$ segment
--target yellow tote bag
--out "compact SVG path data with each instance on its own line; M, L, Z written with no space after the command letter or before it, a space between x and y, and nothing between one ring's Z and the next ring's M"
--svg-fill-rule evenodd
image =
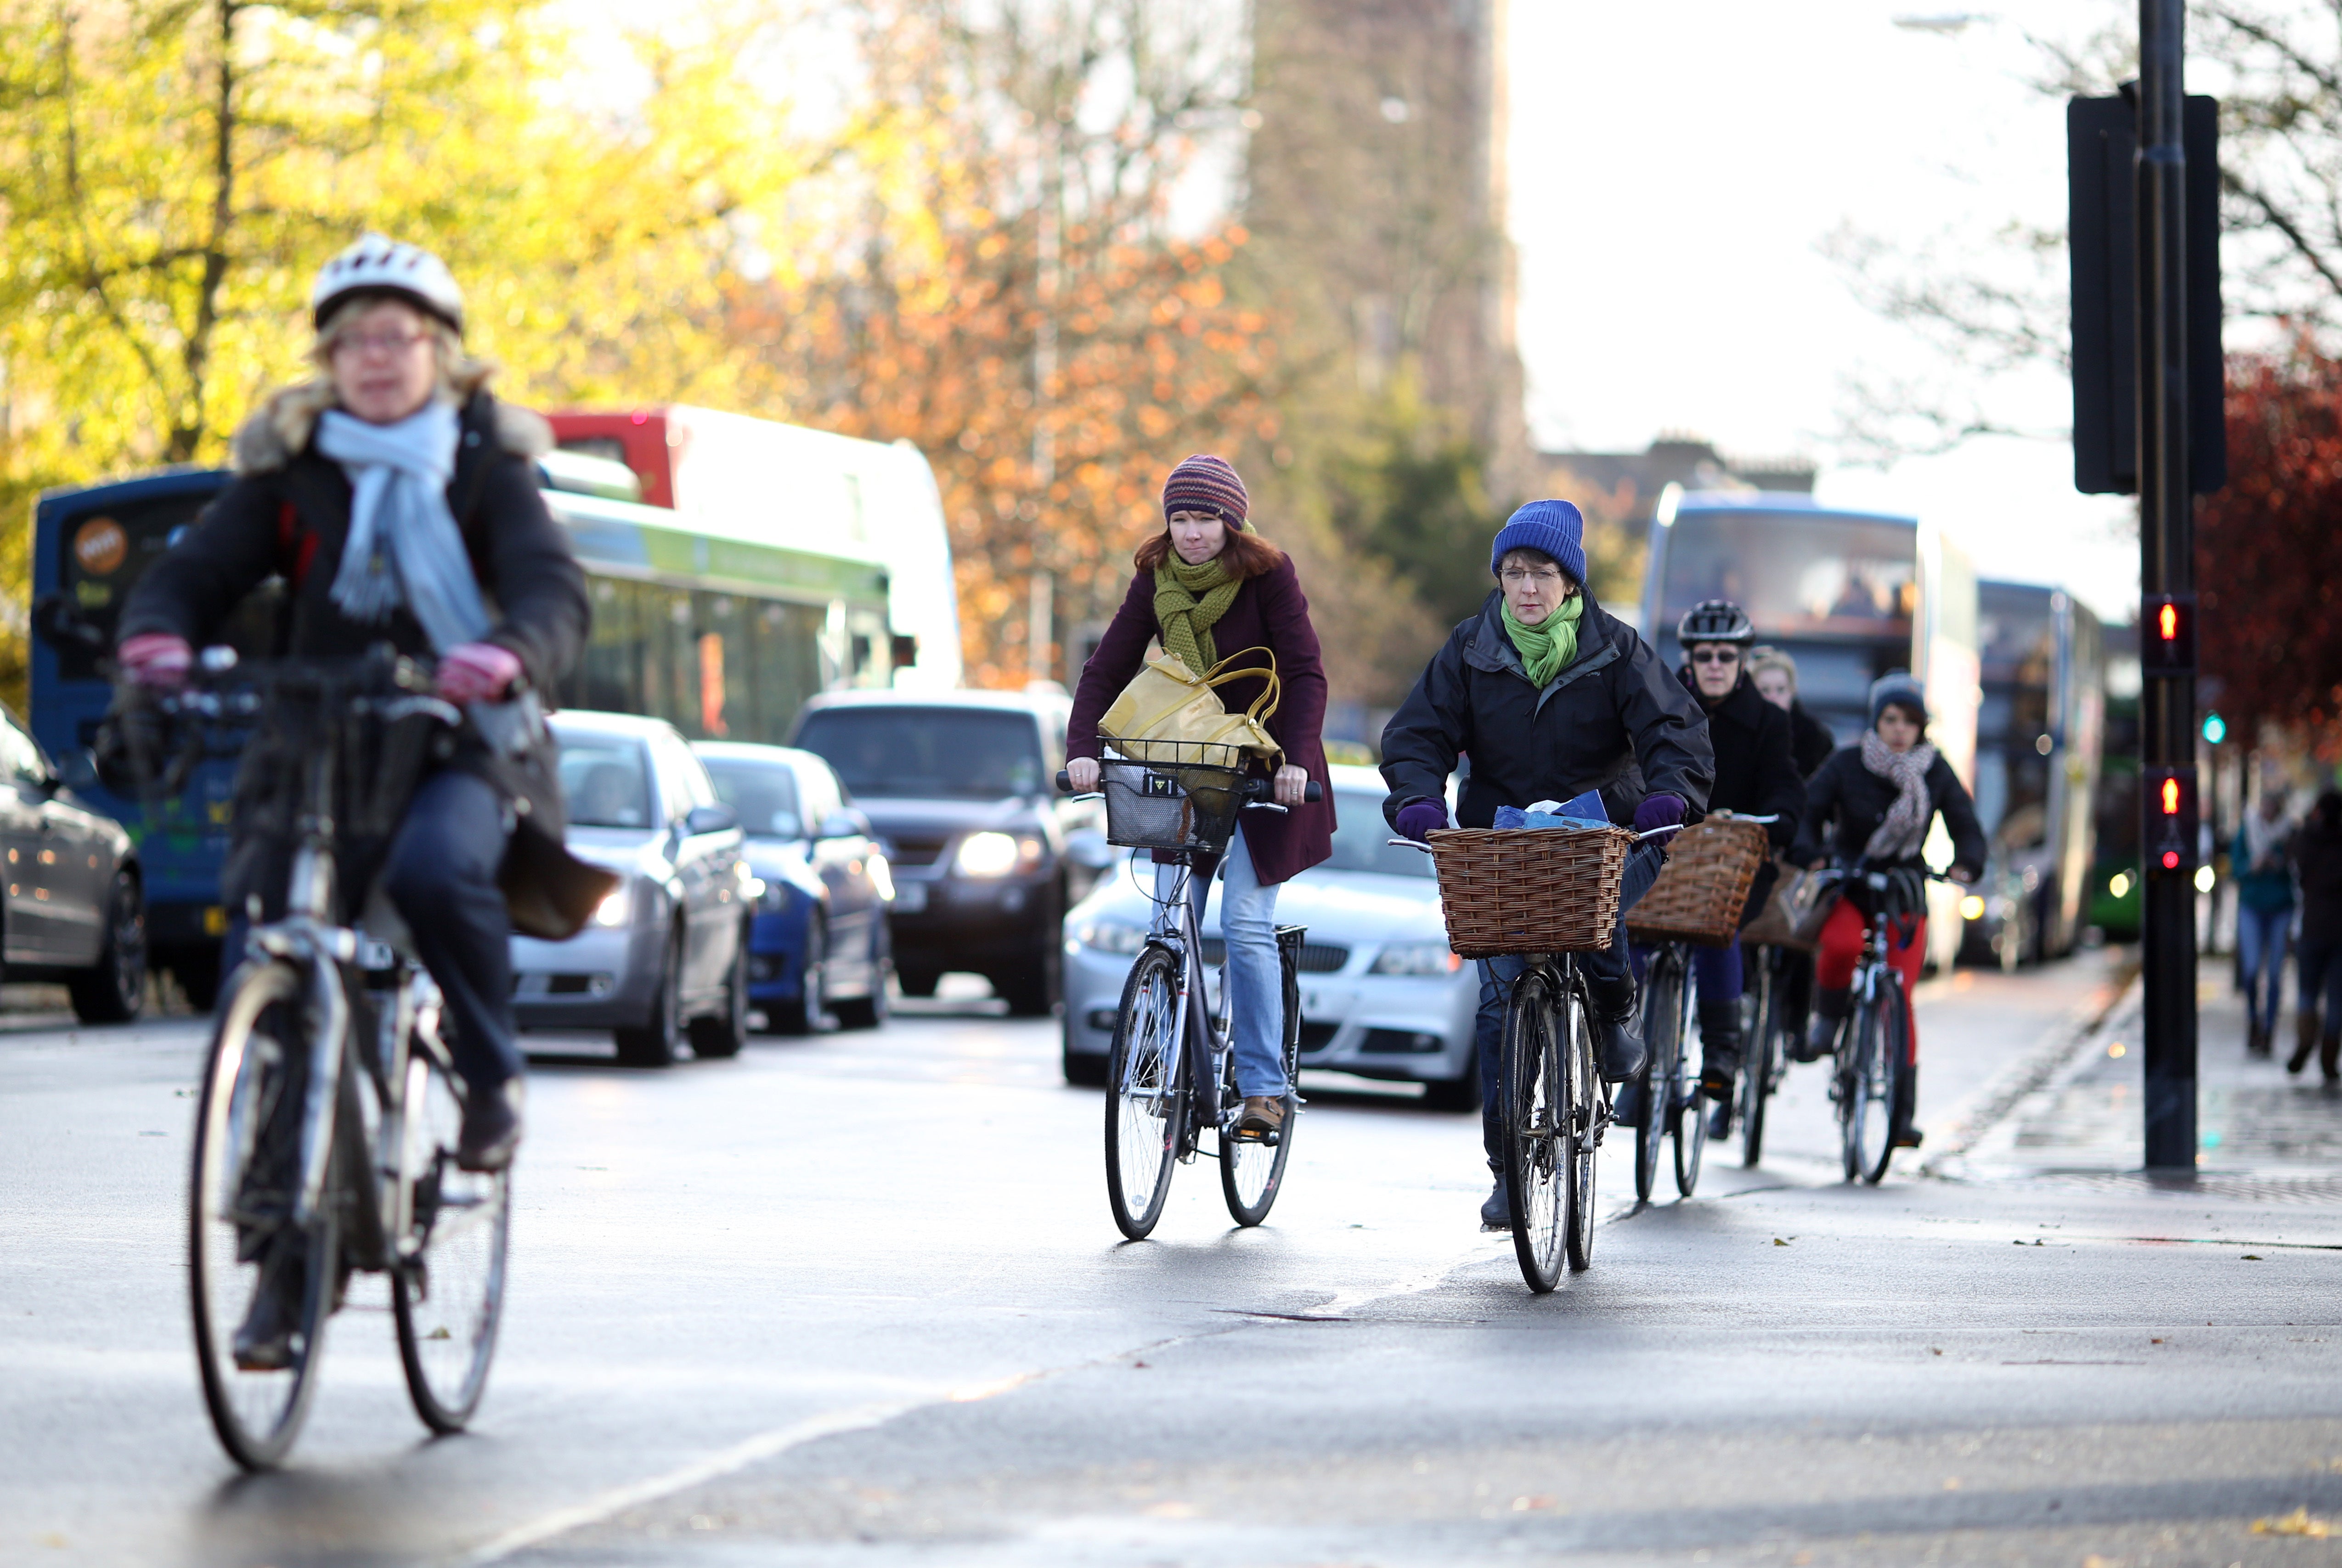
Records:
M1281 692L1272 650L1263 647L1242 650L1223 659L1200 676L1167 650L1150 654L1143 670L1117 697L1099 724L1100 734L1111 742L1141 744L1146 761L1195 764L1221 760L1202 748L1209 745L1239 747L1276 764L1283 751L1265 728L1265 721L1276 712ZM1226 712L1216 688L1236 681L1265 674L1265 691L1242 713ZM1270 662L1266 673L1256 667L1229 669L1233 661L1255 651L1268 654Z

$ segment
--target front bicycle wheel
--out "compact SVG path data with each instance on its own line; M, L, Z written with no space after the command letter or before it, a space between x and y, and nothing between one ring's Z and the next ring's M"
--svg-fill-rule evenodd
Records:
M1640 1083L1640 1105L1636 1125L1636 1193L1638 1202L1649 1203L1656 1185L1661 1148L1672 1121L1677 1068L1682 1053L1683 975L1664 953L1655 957L1647 968L1643 991L1643 1021L1646 1061Z
M1858 1002L1842 1034L1836 1084L1842 1132L1842 1161L1846 1181L1877 1182L1893 1148L1891 1070L1883 1058L1886 1044L1881 1016L1886 1005L1886 986L1882 984L1870 995Z
M1707 1107L1700 1088L1700 1070L1688 1045L1695 1014L1695 990L1682 967L1676 969L1675 1036L1677 1044L1671 1091L1672 1110L1670 1114L1675 1179L1679 1196L1687 1197L1694 1193L1700 1173L1708 1133Z
M1595 1234L1598 1141L1597 1111L1598 1086L1587 999L1581 985L1566 984L1561 996L1561 1044L1563 1093L1568 1114L1570 1172L1566 1249L1570 1270L1580 1273L1590 1265Z
M1906 1124L1902 1086L1907 1073L1908 1022L1899 975L1891 971L1883 975L1872 1019L1877 1039L1867 1083L1866 1125L1877 1127L1875 1150L1871 1147L1873 1135L1866 1132L1864 1180L1874 1186L1883 1180Z
M207 1411L225 1450L247 1471L271 1468L290 1450L310 1406L335 1282L337 1240L330 1205L306 1226L293 1217L309 1047L302 975L289 964L271 963L244 968L221 1004L197 1107L190 1194L190 1296L196 1355ZM274 1311L281 1330L250 1367L238 1366L235 1343L240 1327L255 1313L269 1311L262 1293L275 1293ZM331 1101L320 1112L329 1122L316 1135L330 1137Z
M1507 1003L1503 1037L1504 1163L1516 1257L1526 1284L1537 1293L1551 1292L1558 1283L1565 1260L1571 1210L1569 1193L1576 1143L1557 1026L1558 1001L1545 973L1533 967L1516 982Z
M1186 1054L1178 1037L1179 960L1166 947L1151 944L1141 952L1126 982L1107 1065L1107 1094L1105 1109L1105 1149L1108 1194L1117 1227L1131 1240L1145 1239L1157 1223L1167 1194L1180 1134L1186 1123L1189 1091Z
M482 1398L496 1340L505 1288L511 1210L509 1172L469 1173L458 1169L455 1155L463 1110L463 1087L436 1061L420 1050L410 1057L403 1102L405 1138L398 1160L412 1213L393 1277L393 1300L398 1344L409 1393L418 1416L433 1432L445 1434L464 1430Z
M1286 1116L1273 1140L1232 1138L1224 1125L1220 1134L1220 1176L1224 1198L1232 1219L1240 1226L1254 1227L1265 1222L1281 1187L1296 1125L1300 1102L1297 1091L1297 1047L1302 1008L1296 971L1297 944L1279 940L1281 988L1280 1044L1286 1091L1282 1102ZM1223 1107L1241 1104L1231 1051L1221 1098Z

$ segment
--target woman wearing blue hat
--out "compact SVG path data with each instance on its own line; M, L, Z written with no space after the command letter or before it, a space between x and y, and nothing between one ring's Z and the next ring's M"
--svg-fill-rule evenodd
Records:
M1521 506L1495 538L1489 564L1497 584L1479 612L1456 627L1382 734L1386 816L1399 833L1418 840L1449 824L1445 788L1461 756L1470 759L1455 818L1464 827L1488 828L1497 809L1599 792L1608 819L1644 831L1698 819L1716 774L1706 720L1697 702L1635 631L1603 610L1586 587L1582 514L1567 500L1540 500ZM1623 917L1655 880L1664 857L1656 840L1630 854L1622 884L1619 921L1609 950L1578 956L1592 992L1596 1060L1605 1079L1622 1083L1640 1072L1645 1051L1632 1026L1636 993ZM1498 1180L1480 1215L1493 1228L1511 1223L1500 1170L1501 1030L1506 997L1525 964L1502 957L1483 962L1476 1027L1486 1151Z
M1953 841L1952 878L1973 883L1987 860L1987 846L1969 794L1936 747L1923 739L1928 718L1922 690L1908 674L1894 674L1875 682L1870 692L1871 727L1857 744L1837 750L1807 784L1807 812L1792 855L1797 862L1818 867L1832 858L1846 865L1859 860L1875 870L1921 868L1921 847L1939 814ZM1858 895L1840 900L1823 927L1816 957L1816 989L1809 1033L1795 1058L1809 1063L1829 1054L1839 1025L1850 1011L1852 975L1866 936L1867 916ZM1901 973L1907 1006L1926 951L1925 917L1889 934L1889 960ZM1910 1070L1902 1080L1904 1101L1896 1107L1897 1144L1917 1147L1920 1134L1912 1127L1918 1041L1915 1019L1907 1028Z

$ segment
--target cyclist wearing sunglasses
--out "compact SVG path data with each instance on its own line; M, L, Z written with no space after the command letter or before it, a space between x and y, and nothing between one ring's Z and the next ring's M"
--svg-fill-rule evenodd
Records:
M1767 830L1775 852L1785 851L1794 840L1806 804L1806 788L1793 757L1790 716L1758 694L1746 663L1755 629L1743 609L1729 601L1709 599L1683 615L1676 631L1686 661L1677 675L1706 713L1716 778L1708 801L1710 810L1777 818ZM1711 1117L1711 1136L1726 1134L1741 1050L1740 1006L1744 981L1741 946L1736 941L1719 948L1695 947L1693 960L1704 1053L1701 1089L1716 1104ZM1769 894L1776 870L1769 861L1759 872L1744 907L1743 923L1755 918Z
M1706 806L1715 767L1706 715L1637 633L1603 610L1586 587L1582 514L1567 500L1539 500L1520 507L1495 538L1489 564L1498 587L1435 655L1382 736L1386 817L1400 834L1417 840L1448 824L1446 784L1462 757L1469 761L1456 814L1462 827L1488 828L1498 807L1566 801L1598 790L1608 820L1648 831L1696 819ZM1621 884L1620 918L1608 950L1577 955L1592 993L1595 1048L1601 1074L1615 1083L1631 1079L1644 1064L1645 1047L1633 1028L1636 992L1623 917L1653 883L1665 857L1657 839L1630 853ZM1506 995L1525 960L1483 960L1476 1027L1486 1152L1499 1179L1481 1214L1484 1224L1510 1224L1501 1172L1501 1035ZM1524 886L1520 897L1537 898L1543 890Z

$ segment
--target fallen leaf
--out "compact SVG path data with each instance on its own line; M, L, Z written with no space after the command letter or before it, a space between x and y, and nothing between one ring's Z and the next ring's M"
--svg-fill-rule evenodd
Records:
M1772 1241L1772 1244L1777 1247L1783 1247L1787 1246L1790 1243L1782 1238L1778 1237L1775 1237Z
M1940 1348L1935 1347L1929 1347L1930 1353L1937 1356L1940 1356L1945 1353Z
M2243 1254L2240 1261L2265 1261L2259 1254Z
M1943 1491L1959 1491L1962 1487L1962 1480L1957 1477L1949 1477L1943 1482Z
M2281 1517L2257 1519L2250 1527L2253 1533L2324 1538L2334 1533L2331 1522L2320 1517L2310 1515L2305 1505Z
M2161 1338L2151 1338L2150 1343L2156 1344L2162 1344L2167 1342Z

